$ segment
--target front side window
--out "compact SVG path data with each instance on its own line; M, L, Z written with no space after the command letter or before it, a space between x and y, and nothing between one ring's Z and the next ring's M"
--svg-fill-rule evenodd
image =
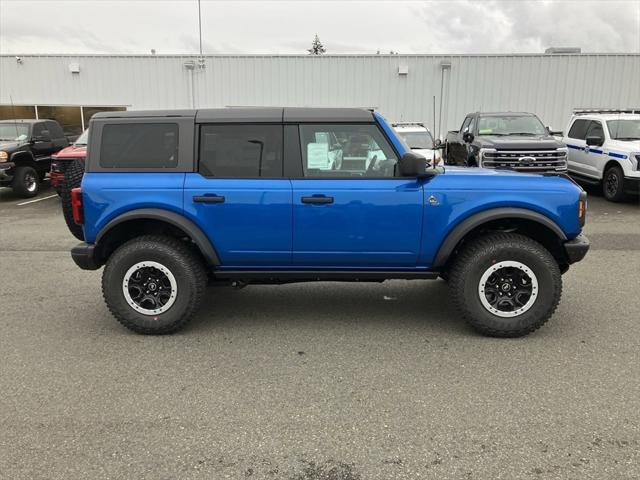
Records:
M585 119L577 119L572 125L568 133L568 137L571 138L583 140L586 138L586 134L588 126L590 121Z
M611 138L617 140L627 141L640 140L640 119L624 119L622 120L610 120L606 122L609 132Z
M266 125L262 124L244 125L202 125L200 132L200 142L199 173L207 177L234 178L281 177L283 172L283 142L283 130L281 125Z
M547 134L547 130L537 117L524 115L493 115L489 116L483 116L479 117L478 126L478 135L511 135L534 136Z
M597 121L592 121L589 127L586 135L587 137L591 136L598 137L604 139L604 135L603 128L601 123Z
M471 121L472 117L471 116L467 116L464 120L460 130L461 133L464 133L465 127L466 129L469 125Z
M376 125L370 124L326 124L322 125L300 125L300 133L304 175L308 177L394 177L398 158L395 153Z
M104 168L150 168L154 169L175 168L178 164L178 125L174 123L132 123L128 124L107 124L103 126L100 155L100 166Z

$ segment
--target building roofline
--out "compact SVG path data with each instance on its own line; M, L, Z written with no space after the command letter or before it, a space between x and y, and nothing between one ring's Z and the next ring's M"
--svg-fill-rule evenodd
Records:
M559 57L625 56L634 57L640 57L640 53L636 52L604 53L583 53L559 53L555 54L539 53L499 53L455 54L336 54L324 54L320 56L305 54L205 54L201 56L206 59L211 58L307 58L311 59L332 58L358 58L362 57L385 58L422 58L426 57L437 58L476 58L499 57L540 57L544 58ZM121 54L96 53L90 54L79 54L67 53L63 54L31 53L1 53L0 58L18 56L26 58L48 57L67 58L182 58L200 58L199 54Z

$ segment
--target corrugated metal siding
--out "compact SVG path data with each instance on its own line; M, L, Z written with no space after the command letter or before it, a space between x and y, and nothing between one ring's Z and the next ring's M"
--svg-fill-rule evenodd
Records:
M349 106L375 107L391 120L418 120L433 124L433 96L436 96L436 122L439 117L441 82L444 77L443 93L442 131L457 128L467 112L478 110L522 110L537 113L545 123L563 129L572 108L594 106L622 108L640 106L640 54L582 54L578 55L429 55L321 56L205 56L206 68L193 70L193 98L196 107L251 106ZM195 56L24 56L22 64L17 64L15 56L0 56L0 104L8 104L11 96L15 104L64 105L125 105L132 109L187 108L192 104L191 72L184 67L185 62L198 62ZM71 74L68 66L72 61L80 64L80 74ZM409 67L409 75L398 75L398 67L403 64ZM441 67L443 61L451 62L451 68L443 73Z

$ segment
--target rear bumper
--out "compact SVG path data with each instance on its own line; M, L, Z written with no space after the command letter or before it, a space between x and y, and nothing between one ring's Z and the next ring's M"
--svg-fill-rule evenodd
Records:
M0 183L10 183L13 178L13 167L16 165L12 162L4 162L0 164Z
M585 235L581 234L572 240L565 242L564 245L565 250L569 264L572 264L581 261L586 255L590 247L590 243L588 239Z
M624 177L624 184L623 182L624 189L624 193L632 195L640 195L640 177Z
M95 245L82 242L71 249L71 255L73 260L77 266L84 270L98 270L102 265L96 258L95 251Z

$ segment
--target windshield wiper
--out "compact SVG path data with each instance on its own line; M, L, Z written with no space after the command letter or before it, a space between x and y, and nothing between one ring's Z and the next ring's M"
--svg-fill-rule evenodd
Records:
M514 135L529 136L533 136L538 135L537 133L525 132L512 132L508 134L510 135Z
M497 133L480 133L477 135L482 136L506 136L510 134L503 133L499 133L495 132Z

